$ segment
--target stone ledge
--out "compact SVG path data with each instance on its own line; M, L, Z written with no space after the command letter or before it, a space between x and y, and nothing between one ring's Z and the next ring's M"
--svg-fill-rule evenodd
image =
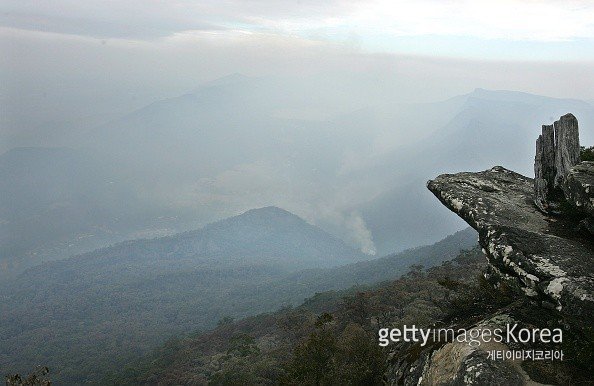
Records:
M479 241L491 265L499 272L518 283L523 292L533 298L552 303L557 310L581 319L594 317L594 239L578 232L577 225L569 220L544 214L535 207L533 196L533 180L497 165L489 170L474 173L468 172L441 175L427 183L427 187L443 204L462 218L479 233Z

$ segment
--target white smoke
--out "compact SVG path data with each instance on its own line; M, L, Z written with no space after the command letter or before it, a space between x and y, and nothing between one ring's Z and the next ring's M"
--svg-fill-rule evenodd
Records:
M362 184L342 185L338 186L330 184L325 186L317 185L317 189L308 189L312 184L296 178L288 178L287 171L280 167L261 160L254 163L238 165L211 178L202 178L196 181L185 194L178 198L178 204L185 206L191 204L213 213L217 213L219 218L235 215L250 209L272 205L280 207L293 213L313 224L340 238L348 244L369 255L376 255L376 249L371 232L358 212L352 209L357 204L378 193L367 190L360 191ZM355 186L358 186L357 191L353 191Z
M373 241L372 232L368 229L366 224L359 214L353 212L349 215L346 218L345 224L353 242L360 247L360 250L364 253L370 255L375 255L377 251Z

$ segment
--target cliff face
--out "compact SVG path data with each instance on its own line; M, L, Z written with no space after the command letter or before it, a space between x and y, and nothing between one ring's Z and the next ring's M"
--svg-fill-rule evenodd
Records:
M566 353L575 357L538 366L533 361L511 360L495 361L487 356L490 350L520 350L533 349L536 345L519 342L483 343L476 347L457 342L437 343L430 347L416 347L416 354L412 358L413 347L399 347L398 360L393 360L388 377L391 384L444 385L481 384L521 385L535 381L558 384L573 383L580 366L574 367L578 355L586 355L585 363L592 363L592 322L594 316L594 237L592 233L594 198L594 162L579 162L579 141L575 117L569 113L551 126L543 126L543 134L538 138L535 165L535 180L498 166L482 172L468 172L441 175L427 183L427 187L444 205L462 218L479 233L479 241L489 263L485 277L496 287L505 288L515 294L516 301L510 305L473 319L451 321L449 326L470 329L495 329L511 323L516 323L527 328L551 328L557 326L564 331L564 348L571 347L572 342L584 345L585 349L575 350L584 354Z
M479 232L479 242L484 249L492 272L521 290L528 296L541 301L545 305L553 305L557 310L577 315L592 313L594 302L594 241L578 230L579 224L572 218L547 215L537 209L533 202L533 180L501 167L495 167L486 171L475 173L462 173L440 176L428 183L428 187L444 205L460 216Z
M578 211L584 212L586 215L580 224L592 234L594 234L594 221L591 220L594 218L594 161L585 161L571 168L565 178L565 182L563 186L563 191L568 202L572 204Z

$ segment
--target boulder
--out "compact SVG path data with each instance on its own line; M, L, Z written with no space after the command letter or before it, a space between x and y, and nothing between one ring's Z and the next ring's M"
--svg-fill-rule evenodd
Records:
M520 365L519 361L498 360L489 356L489 352L497 350L503 353L516 349L528 349L527 345L517 345L513 347L506 343L495 342L491 340L487 342L478 337L480 344L470 345L466 342L457 341L441 342L435 342L429 346L422 347L418 344L402 344L393 352L400 354L393 356L387 374L387 383L391 385L420 386L483 385L518 386L529 384L532 380ZM505 329L505 324L513 324L518 323L510 313L502 312L477 322L468 328L468 333L472 334L476 330L484 330ZM447 327L459 328L469 326L456 325Z

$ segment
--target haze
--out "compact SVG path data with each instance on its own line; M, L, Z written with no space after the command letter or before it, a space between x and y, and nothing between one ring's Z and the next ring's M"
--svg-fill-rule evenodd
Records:
M594 56L594 4L588 1L415 1L281 2L87 1L4 1L0 7L1 81L0 154L22 147L73 149L94 167L71 171L74 190L85 188L101 196L90 199L97 210L80 217L101 218L100 224L85 225L55 237L67 246L89 234L98 241L75 248L57 247L50 252L18 229L30 229L21 212L3 211L3 232L20 235L18 242L8 236L6 256L36 253L57 258L123 239L191 229L252 208L275 205L297 214L369 254L386 253L437 240L464 226L424 192L423 182L438 172L490 167L501 162L530 176L533 141L540 126L571 110L581 122L583 144L593 144ZM39 199L26 200L14 190L2 206L31 208ZM48 226L53 231L69 227L55 219ZM97 228L108 229L111 236L98 236ZM89 182L90 170L101 170ZM48 206L64 205L64 197ZM487 90L512 90L534 95ZM40 165L47 158L35 153ZM35 237L48 231L42 226Z

